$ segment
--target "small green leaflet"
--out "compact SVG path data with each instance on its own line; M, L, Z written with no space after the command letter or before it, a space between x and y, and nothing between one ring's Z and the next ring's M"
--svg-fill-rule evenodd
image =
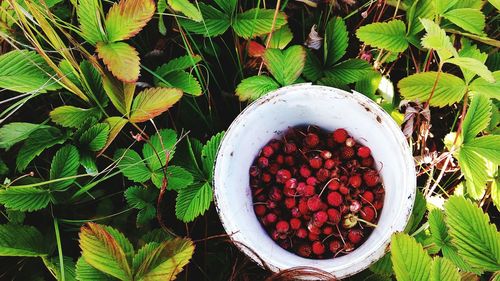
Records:
M499 95L500 91L500 70L498 71L493 72L493 76L496 82L492 83L491 83L480 77L476 79L471 83L469 88L471 93L479 93L493 99L500 99Z
M479 133L485 129L490 121L492 113L492 103L485 95L477 94L473 96L462 125L462 137L464 142L466 143L470 141L476 137Z
M457 269L448 259L439 257L435 257L432 262L430 276L430 281L460 281L461 279L459 273Z
M159 191L137 186L133 186L128 188L124 193L127 203L131 207L139 210L137 217L137 225L143 225L152 219L156 217L156 209L155 205L158 194Z
M454 64L458 66L462 69L464 69L470 72L474 73L478 75L490 83L494 83L495 79L493 75L483 63L477 59L464 57L458 57L454 58L451 58L445 61L445 62Z
M482 35L485 33L483 31L485 27L485 17L483 13L479 9L465 8L458 9L453 9L443 14L443 16L454 24L465 30L465 31L480 35Z
M88 280L97 281L112 281L119 280L115 278L102 272L88 264L83 257L80 257L77 262L76 265L76 276L77 280L82 281Z
M473 149L464 146L460 148L458 155L458 161L460 165L462 173L464 174L466 180L466 184L468 193L472 198L477 199L481 198L485 190L487 180L488 176L486 168L487 166L486 160L481 156L476 153Z
M343 84L344 85L356 82L371 74L374 71L373 68L367 61L359 59L349 59L339 63L324 71L326 78L331 78L339 84Z
M45 248L44 237L34 226L7 224L2 224L0 227L0 256L14 256L37 257L42 257L48 255L48 250Z
M292 46L283 51L276 49L266 49L263 58L264 63L273 76L280 84L284 86L292 84L295 82L302 72L305 62L306 55L304 47L295 45L297 46Z
M202 2L199 2L198 5L203 18L203 22L197 22L192 20L180 18L178 20L182 27L188 31L193 33L202 35L206 37L212 37L223 34L231 25L231 20L229 17L230 15L224 13L213 7Z
M335 17L328 22L326 27L324 40L325 64L326 67L330 67L341 59L345 55L348 45L348 33L347 28L344 21L341 17Z
M215 161L219 147L225 132L222 131L212 137L203 147L201 154L202 163L204 171L208 176L208 181L211 182L213 177L213 173Z
M426 253L422 247L414 238L402 233L397 233L392 235L391 244L391 258L395 274L398 281L426 281L430 280L431 260L430 256Z
M68 105L64 105L66 106L61 106L56 108L50 112L50 116L52 121L57 124L64 127L77 128L83 123L84 123L86 119L92 116L99 120L100 116L100 111L96 108L92 108L86 109Z
M284 25L279 29L273 32L271 38L269 42L269 48L283 49L291 42L293 38L293 34L288 26L289 25ZM266 41L267 39L269 37L266 37Z
M108 138L109 132L109 125L105 123L99 123L95 124L87 130L80 136L79 141L82 147L87 149L90 151L98 151L102 149L106 143Z
M118 162L118 167L125 177L132 181L140 183L145 182L150 179L151 175L151 171L147 167L144 162L142 158L136 151L129 149L117 149L115 153L114 159Z
M100 1L96 0L79 0L78 3L77 9L76 9L81 31L82 37L88 42L94 46L97 42L103 42L107 40L107 35L106 35L102 26L102 20L100 11L102 11L102 6Z
M132 105L131 112L129 120L134 123L138 123L147 121L157 116L166 111L177 102L179 101L182 96L182 90L175 88L149 88L140 92L134 99Z
M150 137L149 142L143 144L142 153L151 171L157 170L163 167L167 164L167 160L171 160L173 158L175 151L175 147L177 140L177 134L174 130L170 129L161 129L154 135Z
M192 20L199 22L203 20L202 14L201 13L197 8L196 6L191 3L187 0L167 0L170 7L175 11L183 13L186 16Z
M17 143L22 141L28 138L31 133L38 129L50 128L50 126L39 124L35 124L23 122L13 122L7 124L0 128L0 148L3 148L7 150Z
M412 213L405 229L405 233L413 233L419 226L425 214L426 210L426 200L421 191L417 190L415 201Z
M114 76L122 81L131 83L137 81L140 71L140 61L138 53L135 48L123 42L105 43L98 42L96 46L98 57L103 60L103 61Z
M356 36L362 41L366 44L393 52L402 52L408 48L408 42L406 38L406 27L404 22L400 20L393 20L383 23L374 23L363 26L359 28L356 32Z
M444 30L439 27L440 26L428 19L419 19L427 32L421 41L424 48L431 49L435 49L438 53L441 60L445 60L453 56L456 57L459 55L453 46L450 39L446 34Z
M45 208L49 203L51 199L50 191L34 187L14 187L16 186L0 190L0 203L5 207L13 210L30 212L39 210Z
M55 155L52 160L50 172L50 180L56 180L64 178L69 178L64 180L55 182L49 185L52 190L60 190L65 188L71 185L75 180L75 178L70 178L77 174L78 167L80 166L80 160L79 153L76 147L70 145L66 145L57 151Z
M240 101L251 101L255 100L264 95L274 90L278 89L280 85L276 81L270 77L263 75L259 76L252 76L245 79L241 81L238 85L236 89L236 94L239 98Z
M120 3L114 3L110 10L108 11L105 22L106 30L109 42L114 42L128 39L134 36L141 31L144 26L146 25L155 13L155 2L151 0L120 0Z
M166 176L168 181L167 184L167 190L173 190L178 191L192 184L194 179L192 174L185 169L179 166L172 165L168 165L166 172ZM159 188L161 188L163 183L164 173L163 169L159 169L152 174L151 177L152 182Z
M198 216L205 212L210 206L212 199L213 194L212 189L209 183L205 181L205 183L194 184L190 186L179 191L176 200L176 214L177 218L185 222L191 222Z

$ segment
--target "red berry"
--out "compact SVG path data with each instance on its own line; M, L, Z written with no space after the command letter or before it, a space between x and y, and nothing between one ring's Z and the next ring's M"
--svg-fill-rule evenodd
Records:
M268 224L274 224L277 220L278 218L276 214L272 213L268 213L265 217L265 222Z
M329 177L330 176L330 172L326 169L325 168L320 168L316 174L316 177L318 181L322 182L326 181Z
M310 234L317 235L321 234L321 229L313 223L311 222L309 222L307 226L308 230L309 230Z
M301 216L301 212L300 212L298 207L295 207L291 209L290 214L291 212L292 217L297 218Z
M361 211L361 218L369 222L373 222L375 217L375 212L373 208L374 207L368 206L364 206Z
M359 174L355 174L349 178L349 185L355 188L361 187L360 186L362 182L361 176Z
M295 152L296 152L297 148L295 144L293 143L287 143L284 145L284 149L283 149L286 154L291 154Z
M280 168L280 165L276 163L273 163L269 165L268 169L269 173L273 174L274 176L277 173Z
M303 257L308 257L310 256L312 251L311 246L310 246L306 244L302 244L304 245L300 245L297 251L298 254Z
M264 168L265 168L269 166L269 162L268 158L264 157L259 157L257 161L259 167Z
M282 197L283 197L282 194L281 190L276 187L272 187L269 193L269 199L273 201L281 201Z
M298 207L299 211L301 214L305 214L309 212L309 211L307 203L307 199L301 199L299 202Z
M261 217L264 216L267 210L267 209L264 204L259 204L254 206L254 210L257 216Z
M320 241L314 241L312 244L312 252L317 255L321 255L325 252L325 248L324 244Z
M314 212L320 209L321 205L321 199L317 196L312 196L314 197L310 197L307 201L307 206L309 210Z
M332 159L328 159L326 160L325 161L323 167L326 169L330 170L331 169L335 166L335 161Z
M305 138L304 141L305 145L310 148L312 148L316 147L319 143L320 142L319 139L318 135L313 133L308 133Z
M277 241L279 239L280 235L276 230L273 230L271 234L271 238L275 241Z
M359 147L357 151L357 155L362 158L368 158L370 156L371 152L370 148L369 148L365 146L360 146L362 147Z
M279 150L281 146L281 141L274 139L270 141L269 144L273 149L275 151Z
M338 190L340 186L340 181L339 183L338 179L335 179L331 180L328 184L328 189L333 190L333 191Z
M341 128L342 129L338 129L333 132L333 138L335 142L340 143L344 143L348 136L348 134L346 130Z
M313 218L314 222L318 225L320 226L324 224L328 219L328 216L326 212L324 211L319 211L315 213L314 212Z
M350 242L354 243L352 244L357 244L362 240L363 236L363 232L359 229L355 228L357 229L350 229L347 236Z
M331 243L330 241L329 248L332 253L336 253L340 248L341 250L342 245L340 241L338 240L333 240Z
M276 163L282 165L284 162L284 156L280 154L281 155L277 155L275 161Z
M321 167L323 163L322 159L320 157L316 156L314 157L309 160L309 164L313 169L317 169L321 168Z
M349 190L350 192L349 188L347 188L343 183L339 188L339 192L344 195L345 195L349 194Z
M276 176L276 182L280 183L284 183L291 178L291 172L285 169L281 169L277 171Z
M265 183L269 183L271 181L272 177L269 173L264 173L262 176L262 181Z
M372 166L374 162L373 157L370 156L366 158L362 158L361 161L361 166L366 167L370 167Z
M295 207L296 203L296 199L293 197L289 197L285 198L285 207L288 209L293 209L291 208Z
M383 201L382 200L378 200L373 203L373 204L377 210L378 210L382 209L383 205Z
M276 227L276 231L280 233L284 233L288 232L289 228L290 227L288 222L283 220L282 220L278 222L277 221Z
M306 183L307 185L316 186L318 182L318 179L315 177L310 177L306 179Z
M344 147L343 149L342 147L341 153L341 157L344 159L349 159L353 157L354 155L354 149L351 147Z
M321 233L321 229L320 231L318 227L319 233L319 234L317 234L310 232L308 234L308 240L311 241L315 241L319 239L319 235Z
M301 226L301 220L297 218L291 218L290 221L290 225L291 229L296 230L298 230Z
M309 197L314 195L315 194L315 190L314 186L310 185L306 185L304 191L304 196Z
M296 192L296 190L291 188L285 187L283 189L283 194L286 194L284 195L290 197L295 196Z
M367 170L363 175L363 179L366 185L370 187L376 186L379 181L379 176L377 172L373 170Z
M329 226L325 226L322 230L323 234L328 236L328 235L332 234L334 230L333 231L333 227Z
M250 176L252 177L256 177L260 175L260 169L256 166L251 166L249 170Z
M321 158L322 158L326 160L326 159L330 159L332 157L332 153L331 152L327 150L323 150L323 152L322 150L320 154Z
M327 210L328 218L329 221L334 224L338 224L340 222L341 218L341 214L337 209L331 208Z
M273 147L272 147L268 145L263 147L262 152L261 154L265 157L269 158L274 152L274 151Z
M287 166L294 166L295 162L295 160L293 156L287 155L286 157L285 155L284 161Z
M365 203L370 202L371 204L374 200L374 194L370 191L366 191L361 195L362 199L362 202Z
M302 165L299 170L300 175L304 178L309 178L307 177L311 176L311 171L307 166L303 165Z
M307 237L308 235L308 233L306 229L302 228L298 229L295 235L299 238L303 239Z
M341 194L335 191L330 193L329 193L327 197L328 204L332 206L337 207L341 205L343 201L343 198Z

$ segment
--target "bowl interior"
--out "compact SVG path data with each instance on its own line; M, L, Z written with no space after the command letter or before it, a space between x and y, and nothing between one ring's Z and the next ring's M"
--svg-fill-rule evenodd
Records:
M346 277L362 270L382 256L393 232L402 230L406 225L413 206L416 186L413 159L405 139L396 123L375 103L358 93L350 93L333 88L306 84L301 84L280 89L254 102L241 113L229 128L222 142L216 162L214 182L216 203L221 220L227 232L242 250L260 264L264 263L275 271L298 266L313 266L332 273L339 278ZM271 139L277 137L290 126L314 124L332 132L335 128L344 128L359 142L371 148L377 167L381 174L386 192L384 204L377 227L363 244L353 252L345 256L333 259L321 260L306 259L284 250L271 239L259 223L253 209L248 170L261 147Z

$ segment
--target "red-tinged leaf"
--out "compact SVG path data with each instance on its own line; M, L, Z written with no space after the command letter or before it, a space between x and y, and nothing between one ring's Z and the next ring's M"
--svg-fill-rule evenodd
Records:
M250 41L248 44L247 48L248 54L251 57L260 57L264 54L265 50L265 47L259 43L254 41Z
M166 111L181 98L182 94L182 90L175 88L149 88L139 93L134 100L132 106L131 114L129 120L132 122L143 122L155 117Z
M126 125L127 121L127 120L121 117L115 116L111 117L109 117L104 120L105 123L109 124L110 129L108 138L106 143L104 147L99 151L98 155L101 155L113 141L121 130Z
M127 44L122 42L118 42L114 43L98 43L96 46L99 58L101 58L108 68L113 74L115 76L122 81L127 82L134 82L138 80L140 69L140 60L137 52L134 48Z
M155 10L155 3L151 0L122 0L118 3L115 3L109 11L106 17L105 24L109 39L109 41L113 42L128 39L134 36L144 27L154 14Z

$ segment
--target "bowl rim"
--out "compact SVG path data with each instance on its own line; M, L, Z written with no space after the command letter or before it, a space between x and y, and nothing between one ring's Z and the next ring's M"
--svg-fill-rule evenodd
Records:
M232 122L226 131L221 141L214 161L212 182L214 194L214 204L222 225L232 243L242 252L253 261L263 268L274 272L278 272L283 269L279 268L271 263L265 261L258 256L258 251L244 244L244 242L232 236L238 232L231 232L230 234L226 220L219 205L220 189L217 184L219 176L218 162L222 162L224 155L220 154L224 143L226 142L230 131L241 123L248 113L257 107L279 97L280 94L284 94L288 92L299 91L303 89L314 90L322 90L339 93L349 96L354 99L359 103L368 103L378 111L376 116L380 116L388 123L395 138L399 141L404 140L404 154L401 158L407 163L413 163L409 167L414 167L414 159L405 136L398 125L391 116L376 103L364 95L353 90L350 92L333 87L318 85L314 85L311 83L300 83L279 88L268 93L255 100L245 107ZM367 262L363 262L362 266L355 270L349 271L345 274L338 276L333 272L326 271L334 275L337 278L345 278L351 276L364 270L384 256L388 249L391 240L389 236L388 238L383 240L382 245L377 249L372 250L370 254L366 257ZM417 188L415 168L405 171L411 173L407 176L415 179L410 182L412 186L407 188L411 192L407 199L410 203L407 207L403 222L398 225L402 229L392 229L392 233L403 231L409 220L414 207ZM397 131L391 129L397 128Z

